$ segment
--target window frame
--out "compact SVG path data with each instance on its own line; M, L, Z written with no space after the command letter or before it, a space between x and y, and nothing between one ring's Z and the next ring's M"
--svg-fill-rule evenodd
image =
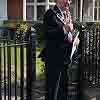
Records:
M100 11L100 3L99 5L100 1L96 0L95 1L95 2L93 3L97 2L97 6L95 6L95 3L94 5L94 9L98 10L97 11L97 16L96 14L97 18L96 17L97 20L94 19L94 21L100 21L99 14L100 16L99 12L100 13L99 9ZM95 14L95 12L93 13ZM94 15L94 16L95 16L96 15Z
M50 2L49 0L45 0L45 2L37 2L37 0L32 1L34 2L28 2L27 0L26 4L26 8L29 6L33 6L34 8L34 14L33 19L28 20L26 17L27 22L28 21L37 21L38 20L37 17L37 7L40 6L45 6L45 12L48 8L49 10L49 7L55 5L55 2ZM27 17L27 13L26 11L26 15Z
M88 17L88 19L87 20L88 22L91 22L92 21L92 22L100 22L100 17L99 16L100 14L99 13L100 13L99 9L100 10L100 4L99 3L100 1L97 0L92 0L92 6L90 6L88 7L87 17ZM92 13L92 20L89 20L89 18L91 14L90 9L92 9L93 10L93 13ZM95 6L95 2L97 2L97 6ZM89 4L89 1L88 1L88 4ZM95 16L96 16L96 19L95 19ZM97 12L95 12L97 10ZM97 15L94 15L97 14ZM95 10L95 9L97 9Z
M26 18L27 21L38 21L37 16L37 7L40 6L45 6L45 11L51 7L49 6L54 6L55 4L55 2L54 1L46 0L44 1L46 2L37 2L37 0L35 0L32 2L29 1L29 2L26 0L26 10L28 6L33 6L34 10L33 12L34 12L33 16L34 15L32 19L28 19ZM74 18L73 20L77 19L76 18L76 9L73 9L74 15L73 19ZM25 14L24 13L25 18L27 15L27 11L25 16ZM74 6L76 7L76 0Z

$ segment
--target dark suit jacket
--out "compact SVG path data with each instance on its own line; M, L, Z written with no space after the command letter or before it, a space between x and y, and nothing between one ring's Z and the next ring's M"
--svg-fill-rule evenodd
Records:
M54 6L54 9L50 9L45 13L44 18L44 22L43 20L44 24L43 22L44 26L44 31L46 43L48 40L48 42L52 40L53 40L59 45L59 43L62 44L64 40L64 34L63 27L63 23L59 20L61 19L57 18L56 14L53 12L59 13L61 16L61 13L58 7L56 6Z
M56 16L56 13L60 13L58 14L61 15L61 13L58 7L57 7L55 4L54 9L50 9L45 13L43 22L44 28L44 35L45 43L45 47L44 52L43 50L39 56L40 57L42 57L45 62L44 58L47 58L48 66L52 67L63 68L62 66L64 65L64 53L65 53L64 49L65 51L64 46L64 36L63 25L64 25L60 19Z

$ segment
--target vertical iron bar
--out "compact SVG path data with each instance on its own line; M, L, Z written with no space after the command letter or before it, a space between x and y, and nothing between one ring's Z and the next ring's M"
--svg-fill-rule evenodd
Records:
M97 40L98 42L97 37L97 33L96 36L96 55L95 64L96 62L95 67L96 65L96 71L95 69L96 73L96 87L98 83L98 72L97 59L97 54L98 56L97 49ZM97 32L97 27L96 29L96 34Z
M84 45L83 50L83 59L84 57L83 62L84 66L83 64L84 67L86 65L87 67L87 51L88 45L87 47L88 42L87 44L88 36L89 32L86 32L85 30L84 34L83 43L84 41L83 47ZM87 69L85 67L86 70L84 70L84 76L86 79L87 74Z
M90 52L91 48L90 50L90 45L91 33L90 35L91 28L89 31L89 49L88 62L88 74L89 72L88 77L88 85L90 85L89 81L90 79L91 74L90 73L91 69L90 71Z
M27 44L27 100L32 100L31 96L32 90L32 80L33 82L32 77L32 59L31 55L32 57L31 52L31 46L30 45L32 44L29 44L29 47ZM34 73L33 76L34 78Z
M36 81L36 71L35 67L36 63L35 65L36 55L36 49L35 51L36 47L35 43L36 39L36 36L34 35L36 35L34 31L33 33L30 29L29 34L31 34L30 37L29 43L26 48L27 48L27 100L32 100L32 93L31 95L32 91L32 83L35 79ZM28 85L29 85L29 86L28 87Z
M31 64L32 74L31 72L32 75L31 76L34 82L36 79L36 33L34 32L32 32L31 35L30 48L30 53L31 51L30 57L31 61L30 59L31 63ZM32 82L31 81L31 83L32 83Z
M95 60L95 82L97 85L97 33L95 36L95 54L96 56L94 62ZM97 32L96 28L95 30L95 34Z
M94 63L95 55L95 28L93 31L93 51L92 55L93 61L92 59L93 67L93 82L95 82L95 61ZM95 83L94 84L95 86Z
M81 61L82 59L82 64L80 65L84 66L86 63L86 43L85 38L86 40L86 35L87 35L85 31L84 31L81 32L82 36L81 34L82 38L81 36L82 40L81 51L82 51L81 54L82 54ZM85 72L83 69L83 66L81 71L83 71L82 73L84 76ZM83 35L82 33L83 32Z
M8 63L7 61L8 65L8 100L10 100L9 97L9 63L10 63L9 59L10 61L9 56L9 47L7 47L7 55Z
M20 68L21 66L20 70L21 68L20 72L22 73L20 73L21 77L21 82L20 80L21 84L20 82L21 86L20 85L21 89L21 100L24 100L24 89L23 91L24 87L24 63L23 56L24 58L23 51L23 45L21 45L20 48L20 53L21 63Z
M15 44L14 50L15 56L15 100L17 100L17 48ZM16 44L16 42L14 43Z
M97 50L96 49L97 54L96 56L97 68L97 72L96 70L97 74L97 88L99 85L99 58L98 60L99 54L99 47L98 49L99 45L98 43L99 43L98 30L99 27L97 26L96 38L97 38L96 44L97 48L96 46Z
M98 59L98 55L99 57L98 52L98 26L96 29L96 62L97 70L96 68L97 76L97 88L99 84L98 85L99 81L99 70Z
M26 60L27 60L26 64L27 68L26 73L27 73L26 77L27 83L27 100L31 99L29 97L29 86L30 88L29 83L29 45L26 44Z
M99 46L98 43L98 33L97 36L97 63L98 69L97 67L98 77L98 87L99 85L99 75L100 77L99 72L99 62L98 55L99 57L98 46ZM98 27L97 30L98 32Z
M32 57L31 52L31 47L30 49L31 45L30 47L31 44L29 44L29 47L27 44L27 100L32 100L31 94L32 92L32 80L33 82L32 77L32 59L31 55ZM34 73L33 76L34 78Z
M92 31L93 33L92 28L91 26L90 37L90 60L89 58L90 62L89 60L90 64L89 63L90 70L90 85L92 85L92 33L93 35Z
M94 34L95 32L94 38L95 42L94 40L94 55L95 53L94 60L94 68L95 74L94 72L95 80L94 78L95 82L95 87L96 85L96 29L95 27Z
M91 49L92 54L91 55L91 68L92 66L91 71L92 71L91 74L92 79L91 80L93 86L94 75L93 77L94 74L94 70L93 61L94 56L93 58L94 54L94 51L93 53L94 47L93 49L94 45L93 46L94 42L94 38L93 40L94 36L94 29L92 28L93 29L91 33L92 34L91 39L91 43L92 41L91 46L92 46Z
M1 56L2 58L1 53L2 51L0 46L0 100L2 100L2 59ZM1 43L0 45L1 47Z
M100 86L100 64L99 66L100 62L100 24L99 27L98 32L99 30L98 35L98 43L99 43L98 47L99 45L98 50L99 48L98 53L98 60L99 72L98 70L99 74L99 88Z
M11 98L11 90L12 92L11 87L11 59L10 61L10 77L9 75L10 79L10 100ZM10 60L11 58L11 47L9 47L10 49Z
M30 40L30 72L31 70L30 77L30 100L32 100L32 93L31 95L32 91L32 84L36 79L36 35L35 31L33 32L34 31L29 32L31 33Z
M95 74L94 72L95 80L94 78L95 82L95 87L96 85L96 73L97 75L96 70L96 61L97 57L96 59L97 55L97 50L96 46L97 48L96 43L97 43L96 39L97 41L96 34L97 36L96 31L96 27L94 33L95 33L94 38L95 42L94 40L94 68Z
M11 100L11 51L9 46L7 48L7 52L8 56L7 54L8 58L8 100ZM9 45L9 43L7 44Z
M87 42L86 44L87 41L88 32L86 33L85 31L84 33L84 37L83 42L84 40L84 46L83 50L84 54L83 52L84 56L84 64L88 64L86 63L87 61L86 53L87 47ZM84 50L85 50L85 51L84 52Z
M4 51L4 55L3 53L4 57L4 100L6 100L6 52L5 47L6 49L5 45L6 43L4 39L4 45L3 43L4 47L3 49Z
M86 49L85 45L85 41L84 41L86 37L86 32L82 30L81 30L80 34L81 34L80 38L82 39L80 41L81 45L81 49L80 47L81 52L81 56L80 61L81 59L80 66L83 66L81 67L80 68L80 72L82 77L81 78L85 77L84 76L84 72L83 67L85 64L85 57L86 59L85 54L85 47ZM81 79L80 78L80 80L81 80Z

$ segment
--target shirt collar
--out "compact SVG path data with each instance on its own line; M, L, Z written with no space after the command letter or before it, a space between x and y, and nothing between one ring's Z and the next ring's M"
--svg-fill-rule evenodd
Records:
M64 16L64 12L59 8L60 11L62 16Z

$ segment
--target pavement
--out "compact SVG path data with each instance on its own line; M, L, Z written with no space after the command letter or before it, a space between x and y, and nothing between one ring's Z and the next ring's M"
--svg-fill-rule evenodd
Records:
M33 83L32 92L32 96L33 100L45 100L45 96L46 92L45 88L46 84L45 80L38 80Z
M46 92L45 88L46 84L45 85L45 80L38 80L34 82L33 81L32 87L33 85L32 90L32 100L45 100L45 96ZM85 88L81 91L83 91L83 94L82 99L79 100L100 100L99 96L100 98L100 88L94 88L92 87L86 88L86 86L84 83L85 86L82 87ZM12 86L11 96L11 100L15 100L15 91L14 93L15 89L13 84ZM17 90L17 100L20 100L20 88L19 84L20 84L18 81ZM2 87L2 100L6 100L4 99L4 95L3 90L4 90ZM8 94L6 94L6 99L8 99ZM26 91L26 87L25 89L24 87L24 93ZM26 96L24 96L24 100L26 100ZM98 96L99 99L95 98ZM25 87L25 85L23 86Z
M45 80L38 80L34 82L33 81L32 87L33 85L32 90L32 100L45 100L45 92L46 94L45 87ZM11 100L15 100L15 87L14 82L12 82L11 87ZM21 99L20 94L20 88L21 90L20 85L20 81L17 81L17 100L20 100ZM1 89L2 95L2 100L5 100L4 87L4 82L2 82L2 91ZM24 100L26 100L26 82L24 82ZM6 82L6 100L8 100L8 85Z
M32 93L33 100L45 100L45 96L46 90L45 92L45 87L46 83L45 85L45 80L37 80L39 81L35 81L33 84L33 86L34 86L32 90L33 90ZM98 99L96 99L96 96L100 96L100 88L94 88L88 87L90 88L84 88L84 87L83 85L84 90L83 88L83 92L84 92L82 96L83 98L79 100L100 100L100 98Z

